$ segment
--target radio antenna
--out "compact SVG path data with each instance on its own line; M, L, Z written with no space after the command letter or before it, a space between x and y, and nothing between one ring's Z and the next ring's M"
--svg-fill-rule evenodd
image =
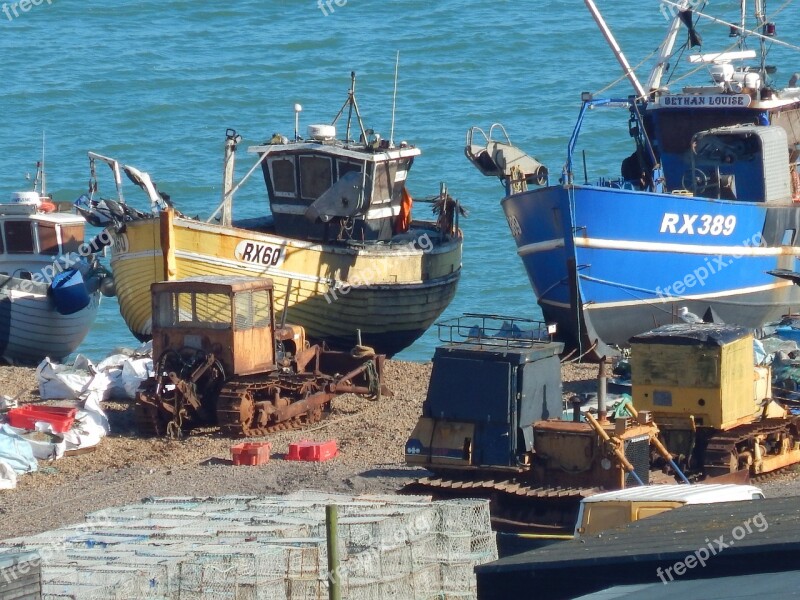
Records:
M45 132L43 129L42 134L42 147L41 170L41 196L46 196L46 185L45 158Z

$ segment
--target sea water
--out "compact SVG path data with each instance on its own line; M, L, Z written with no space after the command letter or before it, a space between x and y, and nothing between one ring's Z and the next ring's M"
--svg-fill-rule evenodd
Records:
M89 188L87 151L92 150L146 170L184 213L206 218L219 203L225 129L234 128L243 138L240 150L278 134L294 135L294 103L302 104L301 136L308 124L330 122L346 98L351 70L357 73L357 94L365 125L388 139L391 131L395 59L399 57L394 137L422 147L407 184L412 196L435 195L442 181L471 214L460 222L465 236L462 276L457 295L442 318L469 312L487 312L537 318L541 315L499 204L504 192L498 180L483 177L464 159L463 146L467 128L502 122L513 142L545 163L556 181L566 158L567 142L580 106L580 92L596 92L621 79L603 94L625 98L633 91L581 0L495 1L461 0L359 0L115 1L27 0L0 4L0 68L3 96L0 135L0 195L27 188L26 173L34 174L45 134L48 189L59 200L74 200ZM657 0L597 0L626 54L643 78L666 28L668 13ZM632 151L625 110L599 114L584 138L580 156L592 176L618 177L620 161ZM103 299L100 316L80 350L96 360L117 346L135 346L113 299ZM237 194L234 210L237 215L256 215L268 209L263 181L258 175ZM399 357L410 360L429 360L437 343L435 327ZM729 46L728 27L702 24L708 52ZM800 58L780 49L776 84L785 85L793 70L800 70ZM800 12L793 7L777 17L779 37L799 30ZM713 0L705 9L727 20L736 20L738 2ZM101 195L113 197L113 182L105 165L97 165ZM241 151L236 172L241 177L255 158ZM127 201L144 209L144 199L129 182ZM419 203L416 217L427 217L428 206Z

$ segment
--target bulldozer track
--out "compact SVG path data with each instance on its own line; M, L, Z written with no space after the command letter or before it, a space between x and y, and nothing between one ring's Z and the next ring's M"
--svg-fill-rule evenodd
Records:
M459 491L479 491L483 490L497 492L523 498L538 498L579 499L600 491L600 488L576 488L532 486L512 478L501 479L497 478L462 479L458 478L427 477L417 480L409 485L419 489Z
M736 427L730 430L716 434L709 439L705 452L704 471L707 476L718 476L737 471L739 467L739 447L744 443L750 445L756 436L773 436L777 434L785 434L791 436L795 443L800 441L798 437L798 425L800 425L800 417L793 417L788 419L780 418L766 419L749 424ZM767 472L750 474L753 477L760 477L769 476L784 469L787 465Z
M792 469L797 467L797 465L789 465L766 473L750 476L750 484L754 485L758 485L769 482L785 475L793 473Z
M134 405L134 420L137 431L142 435L149 437L159 437L165 435L165 428L159 418L158 408L137 398Z
M550 533L560 531L572 533L580 499L603 490L596 488L582 488L535 486L514 475L502 476L489 476L485 474L473 473L455 477L434 476L419 479L405 486L400 492L406 494L428 494L437 499L449 499L461 497L484 498L490 501L492 519L498 530Z
M316 409L306 412L291 419L268 425L254 425L256 413L255 398L260 394L288 384L294 387L294 392L300 396L316 391L318 387L313 379L306 377L293 376L290 381L287 377L283 380L275 379L258 381L232 380L226 383L221 390L217 399L217 421L222 433L231 437L248 437L261 436L273 433L298 429L321 420L323 409Z

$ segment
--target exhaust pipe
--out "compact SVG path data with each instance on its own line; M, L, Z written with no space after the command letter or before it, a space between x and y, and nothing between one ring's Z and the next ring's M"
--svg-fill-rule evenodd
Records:
M599 362L599 366L597 384L598 410L598 421L601 423L607 423L607 380L605 372L605 368L607 363L607 359L604 355Z

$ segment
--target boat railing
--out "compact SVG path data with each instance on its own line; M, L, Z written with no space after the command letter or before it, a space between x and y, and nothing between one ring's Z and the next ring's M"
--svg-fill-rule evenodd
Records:
M483 145L487 145L493 141L502 141L511 146L511 140L504 126L500 123L496 122L491 125L488 134L480 127L476 126L471 127L467 132L466 137L466 146L469 147L473 145L473 141L475 134L479 134L483 138L484 142ZM497 128L503 135L504 140L496 140L494 137L494 133Z
M574 179L573 170L573 157L582 125L587 111L596 107L615 107L630 108L633 104L630 99L597 98L593 98L588 94L584 94L582 105L576 124L568 144L567 161L564 167L563 180L563 184L572 184Z
M474 313L466 313L461 316L437 322L439 341L449 344L465 344L507 348L527 348L539 344L551 342L556 330L555 325L532 319L492 314Z

